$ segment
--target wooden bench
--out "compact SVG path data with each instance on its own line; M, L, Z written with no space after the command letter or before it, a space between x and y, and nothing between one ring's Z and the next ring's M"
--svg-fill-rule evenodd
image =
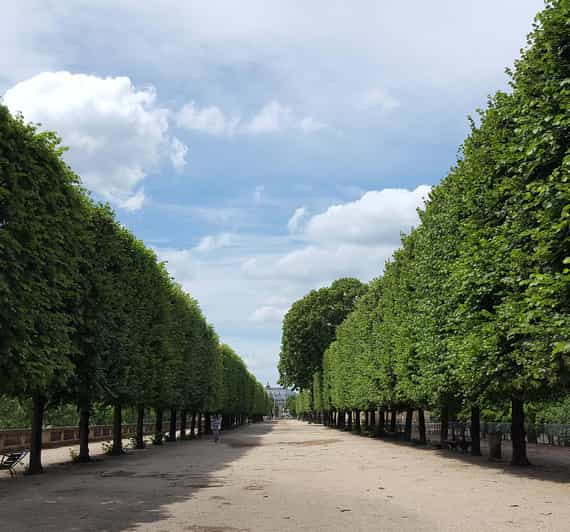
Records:
M23 460L27 454L27 450L20 450L16 451L13 451L0 454L0 470L9 470L11 477L15 477L15 466Z

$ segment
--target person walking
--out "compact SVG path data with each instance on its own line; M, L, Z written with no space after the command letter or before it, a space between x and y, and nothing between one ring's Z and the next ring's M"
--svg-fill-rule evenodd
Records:
M215 415L217 416L212 416L211 419L210 427L213 433L214 437L214 441L216 444L219 440L221 427L221 416L219 415Z

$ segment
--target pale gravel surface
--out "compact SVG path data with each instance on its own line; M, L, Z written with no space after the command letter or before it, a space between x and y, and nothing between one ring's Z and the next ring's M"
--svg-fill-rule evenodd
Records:
M0 531L86 531L105 530L218 532L323 531L482 531L527 530L570 531L570 449L531 449L531 456L538 466L523 470L512 469L504 464L490 464L483 458L472 459L455 453L428 450L376 440L294 421L281 421L277 423L253 425L222 435L222 443L217 445L208 439L167 444L163 447L131 452L120 458L105 457L102 461L86 465L57 464L69 459L68 448L46 451L47 473L39 477L0 478Z

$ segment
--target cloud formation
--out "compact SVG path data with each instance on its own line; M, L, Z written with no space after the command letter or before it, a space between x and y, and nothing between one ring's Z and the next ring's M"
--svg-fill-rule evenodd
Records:
M252 313L250 317L250 321L254 322L263 323L281 323L284 315L288 308L280 308L275 306L269 305L265 305L258 308Z
M409 232L410 228L420 223L416 210L422 206L429 193L431 187L423 185L413 190L399 189L386 189L366 192L361 198L355 201L331 206L323 213L313 216L306 225L305 236L310 240L318 242L338 242L352 244L398 244L400 232Z
M306 207L297 208L282 231L288 235L270 237L252 234L246 235L223 233L205 236L192 250L157 250L161 258L167 259L170 272L201 302L208 318L223 326L228 336L222 336L223 340L232 342L243 354L252 354L255 365L270 374L275 374L268 368L275 367L279 348L279 331L283 315L294 301L312 289L325 285L340 277L351 276L367 281L381 274L385 262L399 245L400 233L420 223L416 208L422 207L431 187L424 185L411 190L401 189L387 189L366 192L357 200L333 205L310 217ZM272 340L264 339L265 334Z
M296 209L287 224L288 229L291 234L295 234L299 232L307 216L308 212L305 207L301 207Z
M216 136L242 134L259 135L277 133L292 130L299 130L307 134L316 132L327 127L327 125L311 116L300 116L294 112L292 108L274 100L265 105L249 119L245 120L238 116L229 117L219 106L211 106L200 108L193 102L186 103L176 115L175 121L178 127Z
M205 253L213 251L218 249L227 247L231 246L234 241L234 236L230 233L221 233L217 235L208 235L202 238L199 243L196 247L195 250L199 252Z
M317 131L326 127L324 123L320 122L309 116L305 117L297 117L291 108L283 105L277 101L272 101L267 104L253 117L249 123L245 125L244 131L253 134L273 133L293 129L299 129L305 133L309 133Z
M177 138L173 137L171 145L172 145L172 150L170 156L171 161L174 168L179 170L183 168L187 164L186 157L188 150L188 146L186 145Z
M220 108L216 106L211 106L200 109L196 106L195 102L189 102L183 106L176 116L176 124L180 127L190 130L194 130L212 135L230 135L234 134L240 121L239 117L228 118Z
M101 77L60 71L42 73L16 84L5 93L4 102L12 112L22 112L26 120L42 124L42 128L56 131L69 150L64 156L88 187L106 199L133 210L141 207L145 198L141 190L137 189L147 174L157 166L163 149L168 140L168 111L157 105L155 91L151 88L136 89L128 77ZM179 151L176 162L180 163L183 159Z

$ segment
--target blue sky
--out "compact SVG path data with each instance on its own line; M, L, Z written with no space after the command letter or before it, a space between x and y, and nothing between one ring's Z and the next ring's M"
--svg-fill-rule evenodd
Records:
M417 223L416 208L455 161L457 150L467 132L467 116L485 103L488 94L508 87L504 70L518 55L542 0L420 0L375 2L307 1L88 1L2 1L3 31L0 36L0 93L12 111L21 110L26 118L58 132L70 149L66 156L95 198L112 203L119 219L167 261L171 272L198 301L224 341L235 347L261 381L276 382L282 316L294 299L341 276L356 276L366 281L381 273L383 264L398 244L399 233Z

